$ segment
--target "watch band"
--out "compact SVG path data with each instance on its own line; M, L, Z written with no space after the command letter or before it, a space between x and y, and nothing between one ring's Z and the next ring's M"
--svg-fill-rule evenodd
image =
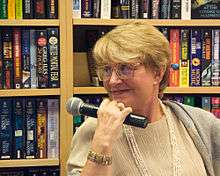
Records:
M98 153L95 152L90 150L88 154L87 159L98 164L105 165L103 166L111 165L112 163L112 156L105 155Z

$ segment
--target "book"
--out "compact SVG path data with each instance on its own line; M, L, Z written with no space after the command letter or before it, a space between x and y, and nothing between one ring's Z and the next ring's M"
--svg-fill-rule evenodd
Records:
M23 0L23 9L22 7L23 13L23 19L34 19L34 0Z
M194 19L220 19L220 5L219 0L206 0L200 1L196 0L192 0L191 3L191 18Z
M140 5L139 7L140 9L139 8L140 15L141 20L142 19L146 19L150 18L150 0L141 0L139 1Z
M201 38L201 31L198 29L192 29L191 32L191 44L190 49L191 47L190 54L190 86L201 86L201 59L202 55Z
M25 152L25 158L28 159L32 159L37 158L37 138L36 136L37 132L37 117L36 108L37 108L36 104L35 97L26 97L25 100L25 133L26 137Z
M130 10L130 1L132 0L120 0L120 9L121 15L120 13L120 18L125 19L130 19L131 15Z
M38 86L37 71L37 52L36 37L36 33L35 29L30 29L30 65L31 81L31 88L37 88Z
M104 0L101 1L101 5L100 18L103 19L110 19L111 17L111 0L106 0L102 1Z
M22 68L21 62L22 58L21 60L21 30L17 28L14 28L13 31L13 57L14 75L13 80L14 78L14 86L12 86L16 89L20 89L22 86L22 75L21 70L22 70L21 66Z
M37 98L37 158L41 159L42 158L47 158L47 98Z
M74 0L72 1L73 3L72 18L76 19L80 19L81 17L81 0Z
M181 0L172 0L171 7L171 19L181 19Z
M0 89L4 88L3 87L3 52L2 37L2 33L0 30Z
M6 0L1 0L0 3L0 19L7 19L8 17L8 6L7 2L9 1Z
M205 110L210 112L211 110L211 97L202 96L202 107L201 108Z
M101 0L93 0L93 5L92 10L93 8L92 17L95 18L100 18L101 10Z
M211 97L211 112L218 118L220 118L220 97Z
M6 30L2 30L2 37L3 55L3 88L6 89L12 89L13 87L13 58L12 45L13 41L12 36L12 31L9 29L4 29Z
M12 116L12 100L9 98L1 98L0 101L0 159L12 159L13 155L12 150L13 129Z
M172 87L178 87L179 85L179 71L180 53L180 29L170 29L170 40L171 58L171 64L169 78L169 86Z
M46 1L45 3L46 0L34 0L35 4L34 5L34 13L35 11L34 17L37 19L45 19L46 17L46 9L45 11L46 7L45 8L46 3L45 5Z
M190 52L189 45L189 29L181 29L180 33L181 37L181 42L180 46L181 50L180 55L180 80L179 78L180 83L180 87L189 87L189 56L189 50Z
M48 77L49 73L48 58L48 54L47 43L48 45L47 38L47 30L36 30L36 36L37 58L37 70L38 88L48 88Z
M195 106L195 97L191 96L184 96L184 98L183 103L190 106Z
M8 7L8 19L15 19L15 1L17 0L8 0L8 5L7 3Z
M58 99L54 99L48 98L48 103L47 101L48 106L47 106L48 108L47 113L48 111L47 122L47 157L50 158L59 158L59 101Z
M48 47L48 54L49 58L48 61L49 69L48 67L49 72L48 77L48 86L51 88L58 88L60 84L60 76L59 71L60 73L59 50L59 33L58 28L47 28L48 44L47 49Z
M219 51L220 45L220 30L218 29L213 29L212 32L212 62L211 60L212 64L212 76L211 78L212 86L220 86L220 49Z
M159 19L160 17L160 5L161 1L159 0L152 0L151 5L151 18L154 19Z
M18 19L23 19L23 15L22 4L22 0L15 0L15 18Z
M47 5L46 3L47 10L46 8L47 16L46 14L48 20L49 19L57 19L58 17L58 0L48 0L46 1Z
M191 0L181 0L181 19L184 20L190 20L191 18Z
M93 12L92 8L93 4L92 5L93 1L91 0L81 0L82 4L81 2L81 17L84 18L91 18L92 16L92 10Z
M139 4L138 0L130 0L130 8L131 6L130 10L131 18L134 19L138 19L139 17Z
M14 98L13 99L13 122L14 126L13 133L14 131L13 140L13 147L14 159L22 159L24 158L25 140L25 103L24 98L20 97L16 97Z
M164 0L160 1L160 14L159 14L161 19L170 19L171 14L170 9L171 11L171 0Z
M21 44L22 50L22 54L21 58L22 62L22 88L31 88L31 74L30 69L31 71L30 50L30 31L29 29L26 29L22 30L22 39Z
M211 86L211 82L212 68L211 59L212 61L212 31L209 29L204 29L200 32L202 32L202 45L202 50L201 67L201 85L204 86Z

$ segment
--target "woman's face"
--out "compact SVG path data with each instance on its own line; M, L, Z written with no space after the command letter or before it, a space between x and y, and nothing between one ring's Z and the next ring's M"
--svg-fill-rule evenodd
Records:
M157 98L158 94L159 84L160 78L153 72L149 69L146 69L144 65L142 64L135 68L134 73L133 71L133 76L128 79L120 79L116 73L116 69L112 69L112 73L108 80L104 80L103 82L104 86L112 100L116 100L117 102L121 102L125 104L125 106L129 106L132 107L134 113L136 112L134 111L139 111L144 108L149 107L154 99Z

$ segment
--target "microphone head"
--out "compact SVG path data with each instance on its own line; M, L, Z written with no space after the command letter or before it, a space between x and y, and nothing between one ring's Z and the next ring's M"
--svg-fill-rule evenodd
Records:
M80 98L74 97L72 97L68 99L66 104L66 108L67 112L75 116L75 115L79 115L80 113L79 114L80 107L83 103L83 102Z

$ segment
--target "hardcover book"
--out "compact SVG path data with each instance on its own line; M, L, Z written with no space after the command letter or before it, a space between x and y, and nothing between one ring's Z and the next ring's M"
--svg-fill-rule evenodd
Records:
M46 10L45 4L45 0L34 0L35 3L34 6L35 11L34 9L35 14L36 15L34 15L36 19L45 19L46 17L46 12L45 8Z
M7 19L8 17L8 6L7 2L9 1L6 0L1 0L0 3L0 19Z
M220 4L219 0L205 0L201 1L197 0L192 0L191 3L192 8L191 9L191 18L194 19L220 19Z
M8 19L15 19L15 1L17 0L8 0Z
M150 0L141 0L139 1L140 5L139 8L140 8L139 12L140 10L140 18L142 19L146 19L150 18Z
M34 19L34 0L23 0L23 10L22 8L23 12L23 18L26 19Z
M22 4L22 0L15 0L15 15L16 19L23 19L23 15Z
M47 6L46 4L47 10L46 9L47 14L47 18L50 19L57 19L58 17L58 0L47 0L46 3L47 1Z

